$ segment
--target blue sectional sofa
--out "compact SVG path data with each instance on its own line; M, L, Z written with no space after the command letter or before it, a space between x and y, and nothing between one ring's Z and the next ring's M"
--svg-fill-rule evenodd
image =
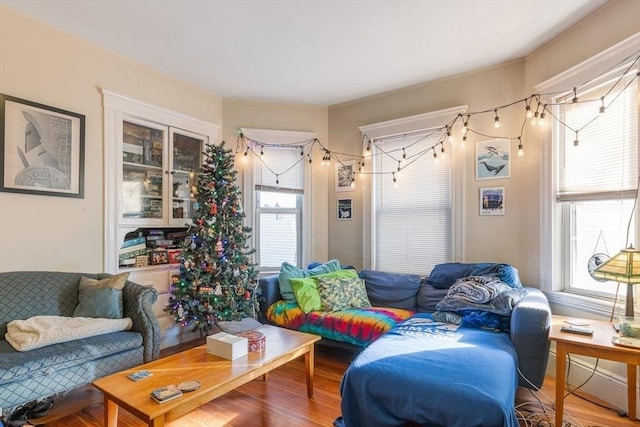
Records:
M354 344L346 335L357 329L340 324L341 334L336 335L316 326L326 317L339 316L341 322L359 318L358 308L333 313L313 312L302 314L294 303L282 301L278 276L260 278L263 297L261 308L262 321L322 335L322 341L357 350L358 354L344 375L341 388L343 416L335 422L340 426L399 425L409 421L423 425L469 426L474 425L517 426L514 407L517 386L533 389L541 387L545 376L550 344L548 336L552 315L547 299L539 289L522 286L516 269L506 264L478 263L449 263L436 266L428 278L366 270L359 272L373 309L386 307L396 310L408 310L409 314L390 322L384 332L370 342ZM487 319L474 310L443 311L443 307L451 308L449 291L461 279L476 277L496 277L509 283L502 295L510 295L512 302L508 315L492 316L490 325L477 324ZM455 331L446 331L449 317L460 323Z
M0 407L5 416L21 405L69 391L73 388L87 384L97 378L159 358L159 325L151 307L157 298L157 292L153 289L126 280L121 291L124 316L132 319L133 327L129 330L109 333L66 342L62 342L23 352L16 351L5 338L8 322L44 315L72 317L79 303L79 286L81 277L100 280L112 276L107 274L92 274L61 272L30 271L26 272L1 272L0 277Z

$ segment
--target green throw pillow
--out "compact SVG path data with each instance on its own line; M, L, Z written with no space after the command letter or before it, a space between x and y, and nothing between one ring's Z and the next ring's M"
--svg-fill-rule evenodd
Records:
M322 305L316 282L317 278L335 278L339 277L352 278L357 278L358 276L357 272L352 269L345 269L306 278L291 278L290 280L296 300L301 309L306 313L313 311L318 311L322 310Z
M326 278L320 277L316 280L323 310L327 312L355 308L367 308L371 306L367 296L364 279L358 278Z
M79 287L79 302L74 312L73 317L83 317L106 318L116 319L124 316L123 309L122 290L130 273L126 272L100 280L81 277Z
M340 262L336 259L334 259L312 269L302 269L286 261L282 264L279 274L279 288L282 298L289 303L297 303L296 299L290 280L292 278L303 278L339 270L341 269Z

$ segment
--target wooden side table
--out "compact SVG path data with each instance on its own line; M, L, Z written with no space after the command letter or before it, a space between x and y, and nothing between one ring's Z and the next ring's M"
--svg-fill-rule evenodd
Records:
M566 358L569 353L588 356L620 362L627 364L627 381L628 415L631 420L636 420L636 399L637 367L640 363L640 348L636 348L616 345L612 344L612 338L618 335L610 322L604 321L581 319L553 315L549 339L556 342L556 350L557 354L556 367L556 426L562 426L563 416L564 397L566 377ZM561 331L561 327L571 320L589 323L588 327L595 332L592 336L580 335Z

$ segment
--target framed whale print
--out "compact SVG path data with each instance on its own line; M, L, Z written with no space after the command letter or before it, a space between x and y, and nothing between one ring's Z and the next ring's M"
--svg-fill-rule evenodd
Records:
M510 177L510 140L501 138L476 142L476 156L475 160L476 166L476 179L481 180L507 178Z

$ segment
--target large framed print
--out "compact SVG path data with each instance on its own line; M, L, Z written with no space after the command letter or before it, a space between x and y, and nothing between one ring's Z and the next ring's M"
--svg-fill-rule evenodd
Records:
M85 138L85 116L80 114L6 95L0 93L0 163L2 167L0 175L0 191L7 192L55 196L80 198L84 198L84 160Z
M483 140L476 143L476 179L480 180L506 178L510 177L510 139L500 139Z

